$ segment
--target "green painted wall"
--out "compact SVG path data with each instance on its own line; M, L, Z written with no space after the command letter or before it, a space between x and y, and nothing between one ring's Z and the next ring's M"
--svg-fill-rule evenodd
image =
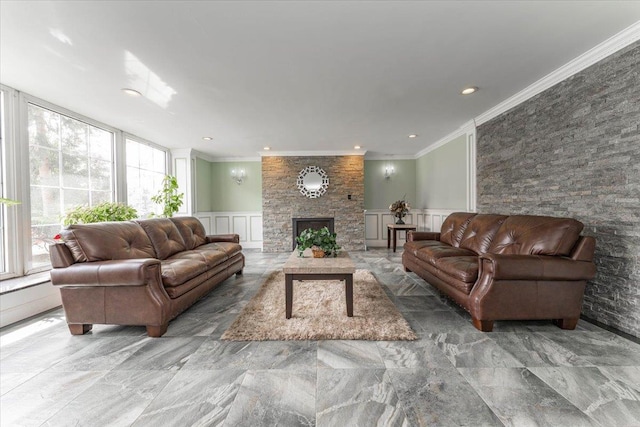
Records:
M196 157L195 184L195 203L197 212L204 212L211 211L212 207L212 194L210 190L211 174L211 163L205 160Z
M406 200L408 200L412 207L416 206L416 160L365 160L364 172L365 202L365 209L388 209L389 205L395 201L401 199L406 193ZM395 172L389 179L385 179L384 174L385 166L393 165Z
M260 161L240 161L236 162L216 162L210 163L211 167L211 177L209 181L210 185L211 203L211 211L217 212L232 211L262 211L262 169ZM231 169L245 169L246 177L241 185L236 184L231 177Z
M416 160L417 195L416 208L448 209L466 209L467 170L466 165L466 135L463 135L448 142L444 145L422 156Z

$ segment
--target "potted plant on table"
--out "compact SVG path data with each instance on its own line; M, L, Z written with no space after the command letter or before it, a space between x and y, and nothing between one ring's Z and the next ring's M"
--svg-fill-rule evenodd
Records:
M335 258L338 252L341 248L336 241L336 233L331 233L327 227L323 227L322 229L316 230L310 228L303 231L300 234L296 239L297 248L299 256L303 256L304 250L311 248L315 258L326 257L333 255Z

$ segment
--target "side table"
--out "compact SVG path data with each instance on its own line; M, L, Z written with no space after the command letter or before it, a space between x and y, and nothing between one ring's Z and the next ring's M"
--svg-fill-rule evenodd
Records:
M387 248L391 248L391 234L393 234L393 252L396 252L397 242L397 230L404 231L414 231L418 229L415 225L407 224L387 224ZM405 238L405 241L408 236L408 234Z

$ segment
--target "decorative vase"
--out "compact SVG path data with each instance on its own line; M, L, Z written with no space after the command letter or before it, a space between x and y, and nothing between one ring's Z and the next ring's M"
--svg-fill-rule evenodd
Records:
M405 224L405 223L402 218L403 217L402 214L396 214L397 219L395 223L396 224L401 225Z
M316 258L321 258L325 257L325 252L321 249L312 249L313 257Z

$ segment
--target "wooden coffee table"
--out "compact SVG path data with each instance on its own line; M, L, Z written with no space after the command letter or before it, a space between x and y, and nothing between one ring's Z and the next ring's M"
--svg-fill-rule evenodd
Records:
M345 288L347 312L347 317L353 317L353 275L355 272L355 265L349 255L346 251L340 251L338 257L317 258L313 258L310 250L306 250L303 257L299 257L297 251L293 252L285 263L283 269L285 277L286 318L288 319L292 317L293 283L294 280L338 280L345 281Z

